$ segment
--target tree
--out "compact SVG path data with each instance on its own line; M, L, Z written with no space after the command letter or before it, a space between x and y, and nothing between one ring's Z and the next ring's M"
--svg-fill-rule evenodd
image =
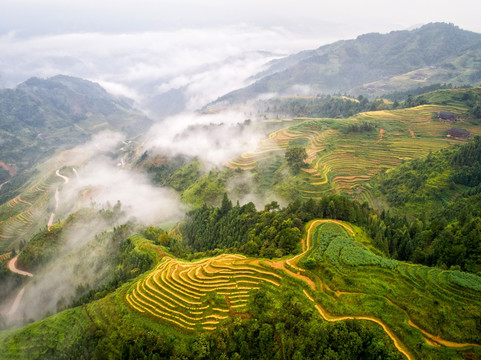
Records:
M232 201L228 198L227 193L224 193L220 209L219 210L220 217L225 215L233 208Z
M306 160L308 156L304 147L299 146L295 146L286 150L285 155L286 160L289 166L294 173L297 173L305 164L304 160Z

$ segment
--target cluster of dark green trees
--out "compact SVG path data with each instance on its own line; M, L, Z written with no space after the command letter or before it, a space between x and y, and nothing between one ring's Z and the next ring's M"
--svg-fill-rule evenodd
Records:
M305 167L305 161L308 157L307 153L304 147L302 146L292 146L287 149L285 153L285 158L287 162L288 165L293 173L298 173L302 167Z
M391 107L382 100L378 99L370 101L369 99L361 95L356 99L340 96L320 95L313 98L304 98L300 97L290 98L277 98L271 99L259 104L260 108L267 113L293 117L300 116L313 117L346 118L365 111L385 110Z
M417 263L448 268L452 267L476 273L481 271L481 245L479 241L481 233L481 137L476 137L473 141L461 146L450 148L431 154L426 159L418 159L405 164L382 177L377 185L377 189L386 196L387 201L397 213L408 213L409 217L392 215L386 212L371 222L370 232L377 246L392 257Z
M359 121L361 122L350 123L343 126L342 126L340 130L345 133L352 133L350 132L360 133L374 131L377 127L372 123L365 121Z
M190 250L203 252L215 249L226 249L252 256L275 257L293 253L299 250L303 227L308 221L319 218L329 218L347 221L362 227L373 239L373 244L387 256L395 259L444 268L451 268L476 273L481 272L481 194L476 194L441 207L429 215L414 216L402 216L384 211L380 214L368 206L342 196L333 195L324 197L320 200L294 201L285 208L279 209L275 206L267 205L265 211L257 211L252 203L241 206L233 206L225 195L221 208L204 206L189 213L181 229Z
M185 221L181 226L182 233L188 245L195 251L205 251L218 248L225 249L231 249L235 252L239 251L247 255L269 257L280 256L294 252L300 243L302 232L303 223L295 214L289 213L284 209L280 210L278 204L274 202L266 206L265 211L257 211L253 203L233 206L231 201L224 195L221 207L209 207L205 205L201 208L191 211Z
M220 208L204 206L190 212L181 227L182 233L187 244L195 251L206 251L214 249L230 249L235 252L240 252L247 255L267 257L271 258L291 254L300 249L300 241L305 223L315 218L331 218L344 220L359 224L368 224L369 215L375 213L366 205L362 205L343 196L327 196L320 200L295 201L282 210L276 202L267 205L263 211L257 211L253 202L242 206L232 206L232 202L225 195Z

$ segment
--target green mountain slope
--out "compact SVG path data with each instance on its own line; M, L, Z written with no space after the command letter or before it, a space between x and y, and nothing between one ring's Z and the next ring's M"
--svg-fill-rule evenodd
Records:
M456 85L468 83L479 84L481 78L479 70L481 35L460 29L452 24L433 23L411 31L394 31L388 34L373 33L360 36L354 40L346 40L323 46L315 50L305 51L274 63L254 84L226 95L218 100L218 104L242 102L252 99L263 93L274 93L284 95L297 94L303 86L308 95L342 93L379 95L386 92L428 85L435 83L450 82Z
M109 94L97 84L84 80L60 75L45 80L36 78L30 79L13 89L0 90L0 161L13 169L25 169L37 163L48 154L63 148L68 148L84 142L94 133L104 129L109 129L121 131L130 135L138 134L146 130L151 123L146 117L135 111L127 100L117 98Z
M255 182L261 192L273 191L289 201L298 197L309 198L316 198L334 193L347 195L362 202L367 201L372 207L380 207L371 192L369 182L373 176L399 165L404 161L422 157L430 152L467 141L463 139L449 136L448 130L454 127L467 130L472 136L481 135L481 129L478 119L472 115L474 105L480 98L480 88L467 89L442 90L405 101L425 103L423 105L393 110L370 111L358 114L347 119L297 118L295 123L284 121L286 128L273 132L254 149L230 161L228 167L253 173ZM284 156L287 149L298 145L304 146L308 156L303 167L296 175L288 171ZM441 111L449 111L459 115L459 121L454 122L437 119L437 114Z
M379 245L385 240L385 248L394 258L446 268L455 268L481 274L481 245L479 241L481 228L481 138L478 136L466 144L445 149L441 151L430 153L427 157L407 162L379 176L371 183L374 196L383 202L389 210L389 214L384 214L372 230L372 235L378 238ZM414 220L407 221L407 216Z

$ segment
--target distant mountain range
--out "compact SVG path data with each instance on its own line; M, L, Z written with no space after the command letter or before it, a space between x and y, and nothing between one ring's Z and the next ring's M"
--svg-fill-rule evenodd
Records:
M437 83L451 83L455 85L471 84L478 86L481 82L481 34L463 30L451 24L441 23L432 23L410 31L394 31L387 34L373 33L362 35L353 40L344 40L323 46L315 50L304 51L279 60L272 61L267 69L256 76L257 81L245 88L234 91L220 98L210 106L215 107L222 107L252 100L263 94L292 95L309 95L343 93L354 95L362 94L376 97L388 92L417 88Z

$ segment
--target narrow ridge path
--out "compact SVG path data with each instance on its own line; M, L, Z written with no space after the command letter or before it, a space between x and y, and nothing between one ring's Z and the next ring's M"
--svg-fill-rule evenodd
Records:
M312 231L318 226L325 223L334 223L344 228L351 236L355 236L354 230L347 224L339 220L325 219L312 221L307 231L306 235L302 240L302 244L303 252L295 257L274 262L265 262L274 268L281 269L287 274L296 278L304 281L312 290L316 291L316 287L314 281L301 273L307 271L297 266L298 261L310 250L312 245L311 241ZM386 333L393 341L396 348L410 360L414 359L407 348L401 342L394 332L382 321L373 317L365 316L337 316L330 314L325 310L315 300L306 290L303 290L304 295L315 304L315 308L326 321L332 322L341 321L349 319L365 320L377 323L381 326ZM407 312L384 296L387 301L401 310L406 316L408 320L408 324L421 332L424 339L428 345L435 347L442 345L443 346L456 348L471 347L481 347L481 345L468 343L457 343L443 339L424 330L412 322ZM325 287L330 290L321 280L321 288ZM289 269L288 266L298 271L297 273Z

